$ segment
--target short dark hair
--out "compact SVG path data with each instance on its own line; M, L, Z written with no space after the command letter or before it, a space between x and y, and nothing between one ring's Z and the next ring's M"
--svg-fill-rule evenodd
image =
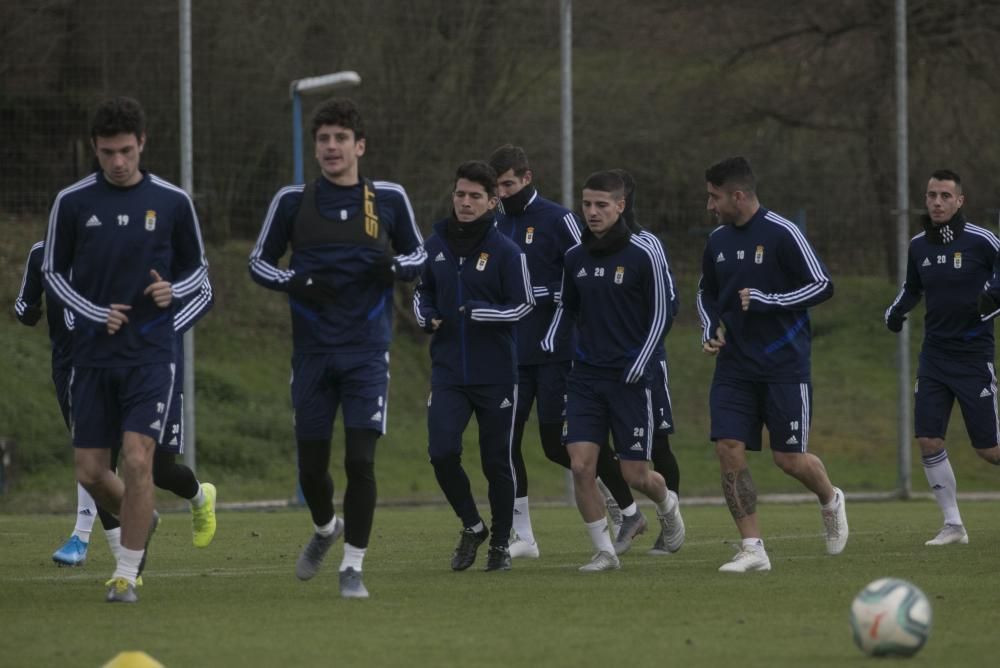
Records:
M616 174L621 178L624 185L624 189L625 207L621 215L630 226L636 222L635 205L636 182L630 173L625 170L620 168L609 170L613 173Z
M588 189L597 191L608 192L616 199L625 198L626 194L626 184L624 178L613 170L606 170L593 173L584 182L583 189Z
M486 162L479 160L473 160L462 163L456 171L455 180L456 184L459 179L464 179L482 185L489 197L495 197L497 188L497 175L494 169Z
M748 161L743 156L736 156L717 162L705 171L705 178L707 182L718 188L730 185L741 191L752 193L756 192L756 180L752 169Z
M119 96L105 100L99 105L94 114L91 125L91 139L95 141L97 137L111 137L121 134L133 134L140 140L145 133L145 127L146 123L144 110L139 102L133 98L124 96Z
M312 136L314 140L319 129L324 125L335 125L352 130L356 141L360 140L365 138L365 128L362 116L355 102L348 98L333 98L323 103L315 112L312 118L311 125Z
M489 159L489 163L498 176L503 174L509 170L513 170L514 175L521 178L530 168L527 155L522 147L516 146L508 143L494 150Z
M939 169L932 173L930 178L941 181L953 181L956 185L958 192L962 193L962 183L960 175L951 169Z

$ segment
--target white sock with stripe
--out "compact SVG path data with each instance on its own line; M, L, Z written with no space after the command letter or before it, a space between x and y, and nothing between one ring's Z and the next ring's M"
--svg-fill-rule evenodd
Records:
M930 455L921 456L925 474L932 491L943 514L945 524L962 525L962 521L957 502L957 485L955 476L946 449Z

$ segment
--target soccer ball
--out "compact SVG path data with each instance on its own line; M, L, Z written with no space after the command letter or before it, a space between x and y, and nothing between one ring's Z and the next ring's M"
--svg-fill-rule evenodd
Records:
M892 578L883 578L871 582L855 597L851 606L850 619L854 641L864 653L875 656L913 656L924 646L930 634L932 619L932 611L929 601L923 592L913 584L904 580Z

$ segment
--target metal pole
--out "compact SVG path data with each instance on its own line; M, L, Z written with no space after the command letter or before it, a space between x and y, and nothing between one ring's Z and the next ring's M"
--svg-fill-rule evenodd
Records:
M573 151L573 115L572 76L572 0L560 0L560 48L561 82L561 199L564 206L571 210L575 210ZM568 504L575 504L575 495L572 474L567 471L565 479Z
M562 203L566 208L574 209L575 195L573 185L574 178L573 163L573 110L572 81L572 0L561 0L560 13L561 85L561 171Z
M194 199L193 175L192 94L191 0L179 0L179 19L180 147L181 187ZM189 329L183 336L184 359L183 408L184 446L183 461L191 470L196 470L195 388L194 351L194 329Z
M303 150L302 140L302 120L301 97L297 90L293 90L292 95L292 116L293 150L293 164L294 168L293 183L299 184L304 182L304 170L302 150Z
M900 285L905 281L909 240L908 142L907 29L907 0L895 0L895 49L896 127L897 149L896 155L897 189L897 279ZM901 498L909 498L912 491L911 478L912 417L911 394L910 331L909 322L905 322L898 338L897 362L898 366L898 493Z

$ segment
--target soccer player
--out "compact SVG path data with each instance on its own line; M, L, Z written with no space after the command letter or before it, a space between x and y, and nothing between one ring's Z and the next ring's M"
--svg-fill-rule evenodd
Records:
M622 475L628 484L654 501L663 531L671 532L677 526L678 504L676 496L668 492L661 474L649 469L654 423L651 393L651 360L671 316L669 273L661 247L641 235L633 234L621 216L625 206L625 183L617 173L607 171L594 173L586 180L581 197L586 226L580 244L568 250L565 257L560 302L544 343L549 350L562 312L576 320L580 340L567 384L567 428L565 439L571 462L576 501L597 553L580 571L589 572L620 568L596 489L595 472L600 449L607 447L608 433L612 433Z
M655 349L652 361L652 401L655 425L651 460L655 471L662 476L669 491L679 497L679 486L680 476L679 465L669 443L669 436L675 429L669 390L669 378L665 346L662 341ZM611 170L621 177L625 185L625 207L621 216L632 232L649 241L662 252L669 268L669 257L659 238L645 230L638 222L635 206L636 194L636 182L629 172L622 169ZM667 530L662 529L649 553L655 556L665 556L676 552L682 547L685 536L685 527L679 509L676 515L668 515ZM666 280L670 290L669 298L672 317L664 327L665 337L679 311L679 296L671 274ZM616 540L615 545L617 554L623 553L619 549L622 541Z
M174 317L178 302L197 293L206 279L208 267L193 202L183 190L139 168L146 139L144 110L136 100L120 96L101 103L91 125L91 140L101 169L59 193L51 210L42 272L53 295L74 314L73 363L70 391L76 475L100 506L119 516L122 525L121 549L106 598L110 602L136 602L135 585L155 523L152 466L154 448L163 438L176 377ZM111 451L121 442L121 480L111 470Z
M993 323L998 307L986 291L980 299L982 288L990 280L1000 244L995 234L966 220L961 209L965 201L960 175L944 168L931 174L925 196L927 213L923 218L924 231L911 239L907 259L907 275L901 290L884 314L888 330L899 333L908 314L925 295L924 337L919 360L915 390L914 428L926 477L944 518L944 526L926 545L968 544L968 535L958 508L955 477L944 442L953 405L957 398L971 443L977 454L991 464L1000 465L1000 417L997 410Z
M415 280L426 257L406 192L398 183L371 180L360 175L359 164L366 150L365 124L359 110L352 100L339 97L321 105L311 120L314 149L321 176L311 182L282 188L273 198L249 261L250 277L264 287L288 294L293 336L292 387L299 483L311 514L315 532L297 560L296 576L305 581L315 576L331 546L343 532L346 540L339 572L340 594L346 598L368 598L362 578L363 560L369 543L376 501L374 462L376 442L386 429L389 352L394 282ZM335 514L329 465L333 425L338 406L342 406L345 438L344 465L347 479L342 519ZM288 268L278 268L278 262L291 246Z
M20 322L28 326L35 326L43 313L43 297L47 309L46 316L51 346L51 375L56 391L56 397L67 429L71 428L69 385L72 369L71 333L66 322L67 315L62 306L45 288L42 277L42 268L45 240L36 243L31 247L25 266L20 289L15 302L15 314ZM77 496L78 500L75 525L72 535L52 555L53 562L61 566L81 566L86 561L92 529L96 517L100 517L103 529L114 555L120 545L120 524L115 517L98 506L82 484L77 483Z
M516 484L513 524L514 535L509 546L511 558L538 558L540 554L530 519L527 472L521 448L524 431L533 403L537 403L539 434L544 453L549 460L569 470L570 460L562 439L562 427L565 416L566 379L569 372L575 340L574 327L569 319L561 320L554 333L551 353L540 347L555 312L565 252L580 241L580 224L575 213L538 195L526 153L522 148L507 144L496 149L488 161L497 174L497 192L500 198L496 216L498 229L518 245L528 262L535 308L516 324L518 363L518 401L513 434L513 456ZM646 521L638 509L610 449L601 449L596 471L607 493L606 504L619 525L627 522L625 531L619 531L621 547L626 550L634 537L645 529Z
M809 308L831 298L834 288L827 271L800 230L793 223L759 205L752 166L741 156L720 161L706 170L708 212L721 224L710 233L704 253L697 306L703 329L703 351L718 358L710 392L711 434L720 464L723 493L742 539L741 550L718 570L736 573L770 570L771 566L757 522L757 492L747 464L746 450L759 451L762 446L761 426L767 426L774 463L784 472L798 480L819 498L828 554L839 554L847 544L848 530L844 494L831 484L822 461L808 451L812 404Z
M189 501L192 510L193 540L196 547L207 547L215 533L215 487L210 483L200 484L190 468L175 462L175 455L183 452L183 359L182 334L208 311L213 302L211 286L206 276L203 286L175 315L174 320L178 338L177 374L165 442L155 448L153 464L153 480L155 485ZM85 562L95 515L99 516L113 555L117 558L120 548L120 524L117 518L96 505L92 497L81 484L77 483L78 505L76 523L72 536L53 555L53 561L61 566L79 566ZM56 299L46 295L47 318L52 349L52 375L58 402L66 424L70 429L69 381L72 369L70 349L72 334L69 324L75 321L71 313L66 313ZM26 264L20 291L15 304L15 312L22 323L33 327L42 314L42 296L44 292L41 269L44 252L44 240L32 245ZM112 466L117 456L117 446L112 453Z
M514 507L515 477L512 462L512 430L518 402L518 369L514 338L515 324L532 310L534 303L527 261L517 246L496 229L493 218L497 204L495 172L486 162L472 161L460 164L455 177L452 216L437 223L425 246L429 258L414 296L414 310L419 325L433 334L430 350L432 366L428 416L429 453L437 481L463 526L451 563L452 570L467 570L475 561L479 546L490 537L485 571L510 570L512 561L508 548ZM492 525L488 530L476 507L467 475L461 464L462 435L473 412L477 419L482 470L487 480Z

